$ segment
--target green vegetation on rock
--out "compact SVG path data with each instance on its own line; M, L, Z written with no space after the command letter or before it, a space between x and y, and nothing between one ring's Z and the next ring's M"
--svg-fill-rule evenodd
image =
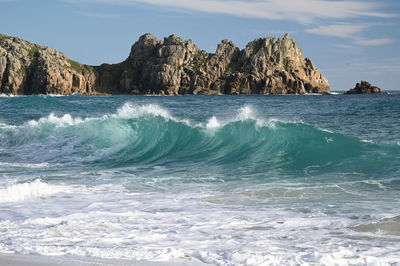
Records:
M84 70L84 66L77 62L72 60L68 59L68 63L69 63L72 69L78 72L83 72Z
M68 63L69 63L72 70L74 70L79 73L90 72L92 71L92 67L90 66L84 65L77 62L73 60L69 59L68 58Z
M28 57L30 58L31 62L31 66L33 66L37 65L37 61L39 56L38 52L44 50L44 47L42 47L38 45L33 45L31 49L29 51Z
M189 64L189 68L190 67L195 71L199 70L202 67L206 65L209 61L209 55L205 52L202 52L194 54L194 58L193 61Z
M44 50L44 47L42 47L38 45L33 45L29 52L28 56L32 59L34 57L36 57L38 52Z
M21 67L18 71L19 74L24 75L26 74L26 70L24 66L21 66Z

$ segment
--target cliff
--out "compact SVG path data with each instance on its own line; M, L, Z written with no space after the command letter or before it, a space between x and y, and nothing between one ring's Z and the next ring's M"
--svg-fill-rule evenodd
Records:
M51 93L58 94L70 94L76 92L87 94L94 94L93 88L96 78L93 68L78 63L69 59L63 54L51 48L38 45L16 38L4 35L0 35L0 93L7 94L21 95L28 94L47 94Z
M310 59L304 57L296 42L286 34L284 38L262 38L251 41L242 51L230 40L224 40L219 44L215 53L211 54L201 50L190 40L184 40L173 34L162 41L149 34L145 34L133 45L129 57L121 63L112 65L106 64L99 66L87 66L71 60L63 54L51 48L38 45L17 38L4 35L0 35L0 93L9 94L68 94L76 92L84 94L154 94L166 95L189 94L284 94L329 93L329 84L322 74L317 71Z

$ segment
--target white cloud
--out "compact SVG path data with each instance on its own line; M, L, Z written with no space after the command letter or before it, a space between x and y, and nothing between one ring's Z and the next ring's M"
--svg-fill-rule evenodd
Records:
M320 35L332 36L336 37L347 38L351 38L356 37L354 36L368 27L365 25L342 24L333 24L335 25L324 26L320 26L316 28L308 29L305 31L308 33Z
M63 0L67 2L78 3L86 2L126 5L139 3L153 5L169 7L185 10L198 11L212 13L227 14L237 16L263 19L274 20L291 20L306 24L314 22L321 19L341 19L361 17L379 17L384 18L393 17L392 14L376 11L381 7L375 3L349 0L341 1L315 0L260 0L256 1L230 0Z
M356 46L344 44L337 44L336 47L338 48L352 50L358 49Z
M378 12L382 5L377 2L354 0L344 0L340 1L326 0L221 0L62 0L71 3L80 4L84 3L118 5L130 5L141 4L166 7L178 11L204 12L208 13L225 14L242 17L263 19L268 20L274 20L295 21L306 25L310 25L324 21L340 21L365 17L382 18L389 18L397 16L386 12ZM312 34L352 39L353 45L364 46L373 46L385 44L391 42L390 38L370 40L362 38L358 35L366 29L375 25L366 23L362 24L356 24L333 22L333 25L319 26L305 30L305 32ZM101 17L95 14L87 14L86 16Z
M354 43L363 46L377 46L387 44L392 42L392 40L387 38L383 38L379 39L359 39L354 41Z
M78 15L79 15L91 18L110 18L114 17L113 15L101 13L81 12L83 11L75 11L74 13Z
M365 24L361 25L349 24L342 24L337 24L326 26L320 26L316 28L307 29L305 32L312 34L344 38L350 39L353 44L360 46L377 46L390 43L393 41L389 38L373 39L368 39L357 36L364 30L375 25L373 24ZM339 44L335 46L343 49L352 49L357 48L353 45Z
M349 44L336 44L333 48L329 49L333 52L336 53L356 55L360 55L361 54L363 50L358 46L353 45Z

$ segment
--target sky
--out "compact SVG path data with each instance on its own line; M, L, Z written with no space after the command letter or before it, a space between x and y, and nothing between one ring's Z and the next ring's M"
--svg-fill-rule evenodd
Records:
M184 39L192 39L199 48L213 53L222 39L230 39L242 50L251 40L268 36L281 37L287 32L297 41L305 56L311 58L314 64L328 79L332 90L348 90L361 80L365 80L385 90L400 89L398 78L400 74L400 0L231 0L0 0L0 33L18 37L36 43L54 48L64 53L72 59L86 64L99 65L103 63L117 63L126 59L134 42L143 34L150 33L161 39L174 33Z

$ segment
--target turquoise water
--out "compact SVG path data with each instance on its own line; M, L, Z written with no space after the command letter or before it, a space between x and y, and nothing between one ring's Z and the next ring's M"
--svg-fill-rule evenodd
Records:
M178 262L191 264L241 265L317 263L322 264L388 264L400 261L400 94L394 92L388 95L189 96L165 97L133 96L46 96L0 97L0 251L23 254L68 255L159 261L172 264Z

